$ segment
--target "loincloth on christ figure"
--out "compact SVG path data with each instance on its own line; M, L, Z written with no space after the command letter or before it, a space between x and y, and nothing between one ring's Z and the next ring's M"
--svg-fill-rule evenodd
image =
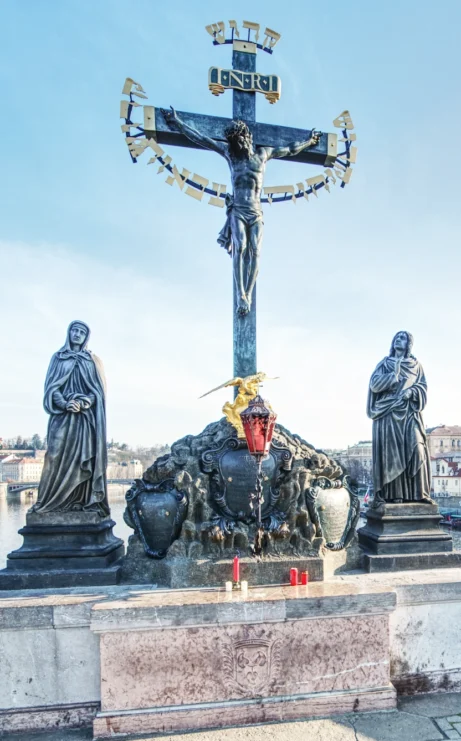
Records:
M231 257L233 252L232 247L232 229L231 222L232 218L236 218L241 221L246 225L250 227L259 222L263 223L263 213L260 204L256 206L248 204L234 204L234 197L230 194L226 194L226 208L227 217L224 226L218 236L217 241L227 252Z

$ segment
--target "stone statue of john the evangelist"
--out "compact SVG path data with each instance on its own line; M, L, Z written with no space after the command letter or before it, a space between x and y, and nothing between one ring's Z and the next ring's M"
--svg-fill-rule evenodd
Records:
M412 353L413 338L410 333L403 331L397 333L393 339L389 355L380 362L372 375L369 386L367 413L373 421L373 473L375 497L372 506L377 507L383 502L398 503L413 501L430 500L431 476L429 451L421 412L425 408L427 397L427 385L422 366Z
M31 510L37 512L76 511L96 512L103 517L109 514L106 475L107 458L104 372L100 360L87 349L91 329L83 322L74 320L68 328L65 345L52 357L45 381L44 408L50 416L47 436L48 446L38 493L38 500Z

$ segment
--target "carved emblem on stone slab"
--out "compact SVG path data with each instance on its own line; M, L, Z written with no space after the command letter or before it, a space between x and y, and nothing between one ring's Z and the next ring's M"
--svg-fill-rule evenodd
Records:
M279 635L274 631L268 633L251 625L245 630L245 634L229 643L222 646L222 654L224 674L224 682L241 695L252 696L263 694L276 682L278 687L281 670L281 643Z
M246 442L235 437L229 437L217 447L206 450L201 457L201 470L210 476L210 489L211 505L215 512L215 519L222 531L229 532L237 522L249 523L253 518L253 512L249 495L256 483L257 469L254 457L249 454ZM262 463L264 504L262 512L263 520L273 518L282 524L285 518L282 512L276 508L280 497L280 484L285 472L290 471L292 464L292 453L285 447L272 443L269 455Z

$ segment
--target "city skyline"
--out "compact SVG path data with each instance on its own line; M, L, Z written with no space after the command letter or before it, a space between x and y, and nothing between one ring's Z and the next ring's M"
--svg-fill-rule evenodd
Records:
M224 219L223 212L188 198L142 162L133 168L120 132L119 104L123 82L129 75L143 84L150 103L224 116L231 115L231 93L213 98L206 83L210 65L229 66L230 48L214 48L204 25L229 17L248 18L248 6L240 0L221 12L208 0L196 6L167 7L136 0L129 15L123 2L24 2L5 2L0 10L6 38L2 51L8 61L0 71L9 116L3 154L6 187L0 205L0 258L4 267L0 307L5 318L1 339L6 358L0 376L0 423L4 437L46 429L47 416L42 408L43 383L51 355L63 345L68 323L80 318L91 326L90 348L103 360L108 382L108 436L135 444L173 442L221 417L221 405L232 396L226 389L199 400L200 395L232 377L231 261L215 241ZM280 75L283 94L275 106L258 99L256 116L260 121L331 131L333 117L349 108L357 132L358 158L350 185L294 206L290 203L264 207L265 237L258 288L258 367L279 379L262 387L282 423L317 447L344 448L353 441L371 439L371 423L365 413L368 379L398 330L407 328L415 337L414 352L425 368L429 391L424 420L427 427L461 419L456 373L461 354L451 335L461 316L455 297L457 285L456 236L460 232L459 185L444 153L460 119L461 103L457 95L456 35L461 15L460 5L449 0L435 16L428 2L418 3L418 13L393 1L382 8L351 0L343 17L339 7L301 8L298 24L275 2L253 2L249 18L283 34L272 56L258 54L258 71ZM228 185L227 165L208 151L171 150L180 165ZM267 168L266 184L297 181L318 173L318 169L278 162ZM346 23L348 35L329 38Z

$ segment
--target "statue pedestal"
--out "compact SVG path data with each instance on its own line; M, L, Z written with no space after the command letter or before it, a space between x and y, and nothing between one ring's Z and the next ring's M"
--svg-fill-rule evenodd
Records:
M109 517L102 518L96 512L73 512L27 513L26 524L19 532L24 537L24 543L19 549L8 554L7 567L0 572L0 590L38 588L48 588L116 584L119 580L121 567L120 560L124 553L123 541L115 536L112 531L115 522Z
M385 503L376 509L369 509L366 514L367 522L365 526L358 530L359 543L365 552L364 564L367 571L381 571L436 568L448 566L459 566L461 562L461 554L453 553L452 535L443 531L438 527L441 519L437 503L428 502L412 502L403 504Z

